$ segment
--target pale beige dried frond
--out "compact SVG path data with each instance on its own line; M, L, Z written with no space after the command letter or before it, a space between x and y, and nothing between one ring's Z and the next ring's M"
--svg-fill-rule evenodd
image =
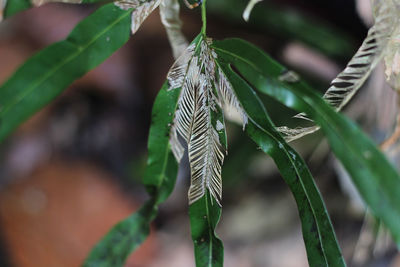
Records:
M163 0L160 5L160 12L161 20L166 30L168 38L172 48L174 58L177 59L185 50L188 45L187 41L181 30L182 26L182 23L179 17L180 6L178 0Z
M178 133L184 138L186 142L190 142L190 137L192 133L192 127L194 119L194 115L196 104L196 97L198 93L199 88L200 78L201 71L198 65L198 58L194 57L191 61L188 70L187 75L181 89L181 94L178 101L178 107L175 116L175 122L178 127L177 128Z
M154 10L156 8L160 5L161 0L123 0L119 1L115 1L115 5L125 10L133 8L132 15L131 30L132 34L136 33L136 32L139 28L143 22Z
M373 2L373 10L375 18L375 23L370 29L366 38L359 49L347 65L345 69L333 80L330 87L324 95L324 99L339 112L350 100L364 83L372 71L383 57L388 45L389 40L391 39L400 20L399 15L399 7L398 0L377 0ZM286 140L295 140L303 136L314 132L318 130L318 126L313 127L294 129L285 128L285 132L281 132L285 135ZM294 116L297 118L311 120L303 113Z
M175 63L169 72L167 78L169 82L169 90L181 88L170 136L170 144L176 158L179 162L183 154L183 149L178 139L179 134L188 144L189 161L191 169L191 182L188 194L190 204L200 199L208 191L220 206L222 193L222 165L226 153L225 140L220 140L225 134L225 124L222 112L223 105L228 104L242 114L244 127L247 122L247 117L235 95L230 84L224 74L216 65L217 55L214 50L210 47L211 39L202 40L196 46L192 44Z
M190 138L188 144L189 160L191 168L191 183L188 194L190 205L205 195L207 189L220 206L222 194L222 166L225 154L225 149L220 142L218 133L216 129L218 123L218 129L225 131L225 127L224 122L220 122L212 123L212 116L218 116L222 109L217 97L214 93L216 72L216 66L215 62L216 54L209 46L212 40L202 40L200 47L200 52L198 60L194 57L198 63L200 73L198 77L195 95L193 121Z
M297 128L290 128L285 126L276 127L278 128L276 129L282 134L286 141L286 142L290 142L300 138L304 136L315 132L319 130L319 128L318 126L314 126L302 128L301 127Z
M369 31L367 36L360 48L348 64L344 71L341 73L332 81L331 86L325 94L324 99L330 104L338 110L342 109L363 84L382 57L389 40L395 29L399 20L398 11L393 1L391 0L387 0L385 1L375 1L374 5L375 23Z
M191 103L191 100L184 100L188 97L190 98L191 92L195 90L192 89L194 81L191 79L186 80L187 75L193 77L194 71L197 72L197 70L194 70L192 65L192 69L188 67L194 54L195 44L191 44L178 59L171 68L168 74L167 79L169 83L169 90L177 89L178 88L182 88L181 90L180 101L178 101L178 108L174 118L174 123L172 126L170 136L170 143L172 151L177 161L180 162L184 152L184 150L178 139L178 125L184 124L184 117L190 118L192 116L189 114L180 114L185 111L188 112L188 108L183 108L184 103ZM185 138L187 142L189 133L188 135L189 130L184 131L186 132L180 134ZM194 65L197 66L197 63L193 62ZM179 131L182 131L181 126ZM177 123L178 120L182 122ZM190 106L189 110L191 110Z
M217 111L215 107L217 104L217 99L213 92L213 84L207 74L201 74L200 76L196 98L194 118L190 140L188 144L189 159L191 168L191 184L189 190L189 203L191 204L201 198L205 194L207 188L218 204L220 204L222 193L222 166L225 154L225 149L220 142L218 133L216 129L216 125L212 125L212 113Z
M218 86L218 90L222 99L223 104L234 110L238 113L239 113L241 117L241 121L243 126L243 131L248 122L248 117L246 113L239 102L234 92L233 91L232 86L221 69L219 69Z
M221 144L219 138L218 133L215 129L217 125L212 125L212 113L217 111L216 107L218 103L217 99L213 92L215 77L215 64L214 59L206 41L202 40L200 46L200 51L195 55L194 46L189 47L182 56L177 61L171 69L168 75L170 90L181 88L181 90L174 119L174 124L171 130L171 137L170 144L176 152L176 157L180 159L181 155L180 144L176 137L178 133L188 143L188 151L191 170L191 183L188 194L190 205L202 197L208 189L210 193L219 204L222 193L222 183L221 172L224 155L224 149Z
M195 44L191 44L184 52L175 62L170 69L167 76L167 79L169 83L169 89L167 90L170 90L182 87L184 82L187 75L189 64L194 54L195 46Z

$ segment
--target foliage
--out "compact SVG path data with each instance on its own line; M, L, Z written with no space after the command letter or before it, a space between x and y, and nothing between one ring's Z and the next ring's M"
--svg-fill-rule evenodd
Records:
M263 104L254 90L272 97L288 107L300 112L299 117L312 119L321 128L337 158L342 162L373 214L382 220L391 232L396 242L400 244L400 175L368 137L354 123L333 109L342 107L360 87L377 63L386 53L397 54L397 50L388 40L398 35L397 3L390 1L378 1L375 7L376 22L360 49L346 68L332 84L324 98L311 90L307 84L256 47L240 39L214 41L206 35L206 1L201 5L203 25L201 32L186 49L186 41L180 31L181 24L178 20L179 4L174 0L128 0L104 5L77 25L65 40L50 46L35 55L19 68L9 80L0 87L0 140L4 140L14 129L60 94L69 84L97 66L123 45L152 11L161 3L161 14L176 56L181 54L169 73L167 78L154 103L148 145L147 169L143 181L151 198L137 212L119 223L96 245L83 266L122 266L128 255L140 245L149 234L149 225L157 215L158 206L167 199L174 187L179 163L185 151L180 139L187 143L191 173L191 185L189 189L189 214L196 261L196 266L223 266L223 243L214 233L221 215L222 191L222 165L228 148L224 112L226 105L242 114L243 129L260 148L273 159L296 201L301 221L304 240L310 266L345 266L327 210L314 180L303 159L287 142L317 129L291 129L275 126ZM5 18L30 7L31 3L25 0L9 0L5 5L4 14ZM306 41L331 54L336 54L333 49L315 41L312 35L304 37ZM394 64L389 64L392 76L397 74ZM312 28L312 24L304 23L299 26ZM325 32L320 33L331 38L336 39ZM337 46L346 46L338 40ZM32 2L37 6L45 2ZM215 1L214 5L227 1Z

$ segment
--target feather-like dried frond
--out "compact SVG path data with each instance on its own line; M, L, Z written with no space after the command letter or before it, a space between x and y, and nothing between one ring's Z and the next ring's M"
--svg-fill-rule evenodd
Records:
M196 45L193 43L184 51L182 55L180 55L170 69L167 76L167 79L169 83L169 90L180 88L182 87L186 77L188 70L189 63L193 56Z
M180 162L184 152L184 149L178 139L178 129L187 142L188 138L190 126L186 126L186 130L182 129L185 121L192 121L193 107L190 106L192 102L193 97L190 96L194 93L193 85L194 81L193 78L186 79L187 75L200 75L195 73L200 71L197 69L197 62L192 62L191 60L194 54L195 45L194 43L190 45L178 59L171 68L167 76L167 79L169 83L169 90L181 88L180 98L178 102L178 107L174 119L174 123L171 128L170 139L170 143L172 151L177 161ZM189 104L189 108L185 106Z
M161 20L166 30L168 38L172 48L174 58L177 59L185 50L188 45L187 41L181 30L182 26L182 23L179 17L180 6L178 0L163 0L160 5L160 14Z
M243 131L248 122L248 117L246 113L239 102L232 88L232 86L228 80L223 72L219 68L218 83L218 91L222 99L223 105L226 105L239 113L241 117L243 127Z
M115 5L125 10L133 8L132 17L131 28L132 34L136 33L136 32L139 28L143 22L154 10L156 8L160 5L161 0L121 0L115 2Z
M196 99L196 107L194 117L194 122L188 147L189 153L189 159L191 167L191 183L189 191L189 205L200 199L205 194L207 189L220 206L222 192L222 166L225 154L225 150L220 142L218 133L216 130L216 125L212 125L212 113L218 111L215 107L217 104L217 99L213 93L212 84L210 81L210 77L206 77L207 74L201 74L198 86L198 93Z
M222 175L221 177L222 165L226 150L226 140L220 138L225 135L225 128L221 105L219 88L216 84L216 65L215 60L217 56L215 52L209 47L211 40L202 39L197 46L191 45L177 61L171 69L167 77L170 85L169 90L181 89L170 137L170 143L177 159L180 160L182 152L178 139L178 135L185 139L188 145L189 162L191 169L191 183L188 194L190 205L198 200L208 191L220 206L222 191Z
M328 103L329 103L338 110L342 109L363 84L382 57L384 51L398 21L398 11L391 0L387 0L385 1L376 1L374 9L376 16L374 25L369 31L367 36L360 48L348 64L344 71L341 73L332 81L331 86L325 94L324 97Z
M302 128L301 127L295 128L290 128L285 126L276 127L278 128L276 129L282 134L285 139L286 142L290 142L300 138L304 136L315 132L319 130L319 128L318 126L314 126Z
M197 61L201 72L196 83L195 106L193 121L190 137L188 144L189 160L191 168L191 183L188 195L190 205L199 199L205 194L207 189L219 205L221 205L222 189L222 166L226 149L221 143L217 129L225 132L225 128L224 121L217 120L214 124L212 117L218 117L223 118L221 105L219 100L215 94L216 67L215 60L217 55L209 46L212 40L208 39L202 41L200 47L200 51L198 60L192 59Z
M382 58L389 42L399 22L399 8L398 3L391 0L376 0L373 4L373 9L375 17L375 23L370 29L366 38L359 49L347 65L345 69L333 80L330 87L324 95L324 99L338 111L342 109L350 100L367 79L372 71ZM284 127L279 128L285 136L287 141L292 141L318 130L318 126L312 127L291 129ZM310 120L303 112L294 117L297 118Z
M192 131L192 127L194 119L194 115L196 106L196 96L198 93L199 79L201 71L198 65L198 58L194 57L190 62L188 69L187 75L182 87L180 97L178 101L178 107L175 116L175 122L177 126L177 130L180 135L184 138L186 142L189 142Z
M229 105L241 114L244 128L247 122L247 115L243 110L228 80L216 63L217 55L214 50L210 47L211 39L201 39L199 43L190 45L173 65L168 74L169 90L181 89L174 118L174 124L171 129L170 142L175 157L179 162L183 154L183 148L179 142L178 136L182 137L188 144L189 161L191 169L191 183L188 194L190 204L200 199L208 191L220 206L222 193L222 166L226 150L226 139L225 124L222 109L223 105Z

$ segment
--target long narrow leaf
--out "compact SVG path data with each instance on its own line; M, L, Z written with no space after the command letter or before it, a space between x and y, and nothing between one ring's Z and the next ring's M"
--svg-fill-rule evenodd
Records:
M148 144L149 154L147 162L147 167L143 183L144 182L150 195L150 199L146 202L140 210L116 225L94 248L85 262L83 266L117 267L122 266L129 255L135 249L146 239L149 234L149 225L157 214L158 205L166 200L172 191L174 187L176 179L178 165L172 153L169 143L169 138L170 126L173 120L173 116L169 115L175 113L179 90L167 91L168 86L166 82L157 97L153 107L152 118L152 124L150 131Z
M153 107L152 124L150 131L148 149L149 153L146 172L143 182L146 186L151 197L139 211L115 226L93 250L83 266L122 266L128 255L142 243L149 234L149 224L156 217L158 205L165 201L172 191L174 186L177 172L177 161L171 150L170 140L171 128L178 104L181 88L172 89L167 82L160 92ZM223 266L223 243L215 236L215 229L220 217L221 209L215 200L208 193L190 206L190 216L192 237L194 242L195 256L197 266ZM194 46L199 43L200 38L193 40Z
M33 7L32 1L28 0L8 0L5 9L4 14L4 18L7 18L12 16L18 13ZM51 0L47 1L43 0L45 1L41 1L39 5L41 5L52 2L58 2L76 4L85 4L101 2L105 2L107 0L80 0L82 1L76 0Z
M374 143L352 122L340 114L336 113L323 99L309 88L305 83L298 81L286 81L280 78L287 70L257 48L247 42L237 39L231 39L215 43L215 48L219 55L232 64L249 83L260 91L273 97L287 106L300 112L304 112L320 125L328 139L333 151L343 164L351 176L360 193L375 215L382 219L391 232L398 245L400 245L400 176L396 170L376 147Z
M205 266L210 267L222 267L224 254L223 251L223 243L215 234L215 229L221 215L221 208L209 193L207 192L204 196L190 206L189 211L192 238L194 245L196 266L201 267Z
M177 137L178 133L188 143L188 155L191 168L191 184L188 195L190 207L189 212L192 238L194 247L196 266L223 266L223 243L215 234L215 228L220 218L221 210L220 204L222 191L221 169L224 155L227 145L224 118L220 109L215 103L215 96L209 92L214 88L215 68L213 58L209 57L208 43L204 40L204 36L199 35L175 63L167 77L171 87L170 90L178 90L180 94L177 106L177 110L174 115L175 119L170 133L172 149L175 153L177 160L182 159L183 149Z
M131 16L131 10L122 10L111 3L101 8L78 24L65 41L58 42L48 47L35 55L19 68L16 72L0 89L0 142L21 123L61 93L72 82L97 66L128 41L130 36Z
M30 1L28 0L8 0L6 6L4 10L4 18L6 18L14 15L19 12L23 11L30 8L32 6Z
M226 64L221 63L221 67L229 80L239 100L246 112L249 118L249 124L246 128L247 134L258 144L262 150L273 158L281 174L290 188L297 203L302 225L303 236L307 252L308 259L310 266L345 266L334 232L330 219L320 194L306 165L299 155L288 145L276 130L261 102L255 94L251 87L243 80Z

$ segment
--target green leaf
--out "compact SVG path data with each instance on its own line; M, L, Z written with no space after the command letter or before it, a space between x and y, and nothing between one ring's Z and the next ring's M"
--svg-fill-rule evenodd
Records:
M0 89L0 142L21 123L56 97L71 83L101 63L128 41L130 36L131 10L122 10L113 4L109 4L104 6L78 24L71 33L66 40L53 44L35 55L19 68L16 72Z
M117 224L94 248L85 262L82 266L89 267L114 267L123 266L130 253L139 247L149 235L150 229L149 225L155 216L157 212L152 202L148 201L140 210Z
M222 241L216 236L215 231L216 225L218 224L221 214L221 208L208 192L200 199L189 206L189 212L192 238L194 245L196 266L201 267L222 267L224 254Z
M218 201L213 197L219 197L219 195L213 195L208 186L203 195L189 205L189 213L192 239L194 244L194 250L196 266L201 267L205 266L212 267L223 266L223 242L215 235L215 229L219 221L221 214L221 208ZM222 110L216 105L211 108L204 105L200 104L203 109L209 109L209 119L212 126L216 131L221 146L226 150L227 146L227 140L225 128L221 129L216 129L217 121L224 125L224 119ZM202 47L204 44L204 36L200 34L194 39L193 44L195 43L194 54L189 60L195 60L193 57L199 57L197 64L203 68L203 64L207 64L206 60L200 56L202 53ZM179 75L179 79L183 79L180 84L183 88L172 89L181 91L184 94L186 78L190 81L194 78L187 75L199 75L196 70L194 74L190 69L190 62L185 62L181 64L189 64L181 75ZM202 130L208 131L207 125L202 125L205 127L200 128L195 135L196 130L190 133L192 138L198 140L202 138ZM190 142L188 151L189 161L192 159L197 160L204 155L202 151L192 158L191 157ZM212 162L212 160L206 161L210 164L222 164L223 158L220 163ZM200 112L196 113L199 117L204 115ZM193 175L194 168L191 168L191 175ZM208 146L206 141L202 145ZM190 201L190 189L189 191L189 203ZM198 170L203 169L197 166ZM182 97L178 100L182 102ZM215 138L212 136L208 136L209 138ZM206 181L201 181L201 183L206 183ZM172 79L170 75L168 79ZM214 91L217 88L213 87ZM191 144L195 146L198 144ZM206 150L211 148L207 147ZM179 102L178 105L182 104Z
M320 125L330 144L333 151L342 163L351 176L355 185L375 216L381 219L390 230L399 247L400 245L400 176L396 170L368 137L351 121L342 115L335 112L319 95L314 92L303 82L286 82L279 78L287 70L260 50L247 42L237 39L231 39L215 43L215 49L223 59L233 65L242 77L261 92L271 96L287 106L300 112L304 112L318 124Z
M7 18L12 16L16 14L17 13L21 12L30 8L33 7L33 6L29 0L8 0L4 12L4 17ZM83 0L81 4L85 4L101 2L105 2L107 0ZM61 0L58 2L62 2ZM62 3L66 3L68 2L64 2Z
M250 86L240 77L235 73L225 61L224 55L219 54L220 50L216 50L219 57L221 68L231 84L233 89L249 118L249 123L246 128L246 131L249 135L259 146L262 150L273 158L282 176L290 188L293 194L297 204L302 225L303 236L307 252L308 259L310 266L346 266L340 251L330 219L320 194L306 165L299 155L288 145L276 130L263 105Z
M176 109L176 105L180 90L175 90L167 91L168 86L166 82L158 95L154 104L152 114L152 124L150 129L148 145L149 154L145 176L143 183L145 184L150 195L150 199L144 204L140 210L118 224L96 245L83 265L87 267L91 266L95 267L114 267L123 266L129 254L133 251L146 239L149 234L149 226L152 220L156 217L159 204L165 201L172 191L176 180L178 165L171 151L169 144L169 136L170 126L173 121L173 115Z
M4 17L6 18L14 15L19 12L23 11L30 8L32 6L30 1L28 0L8 0L4 11Z

